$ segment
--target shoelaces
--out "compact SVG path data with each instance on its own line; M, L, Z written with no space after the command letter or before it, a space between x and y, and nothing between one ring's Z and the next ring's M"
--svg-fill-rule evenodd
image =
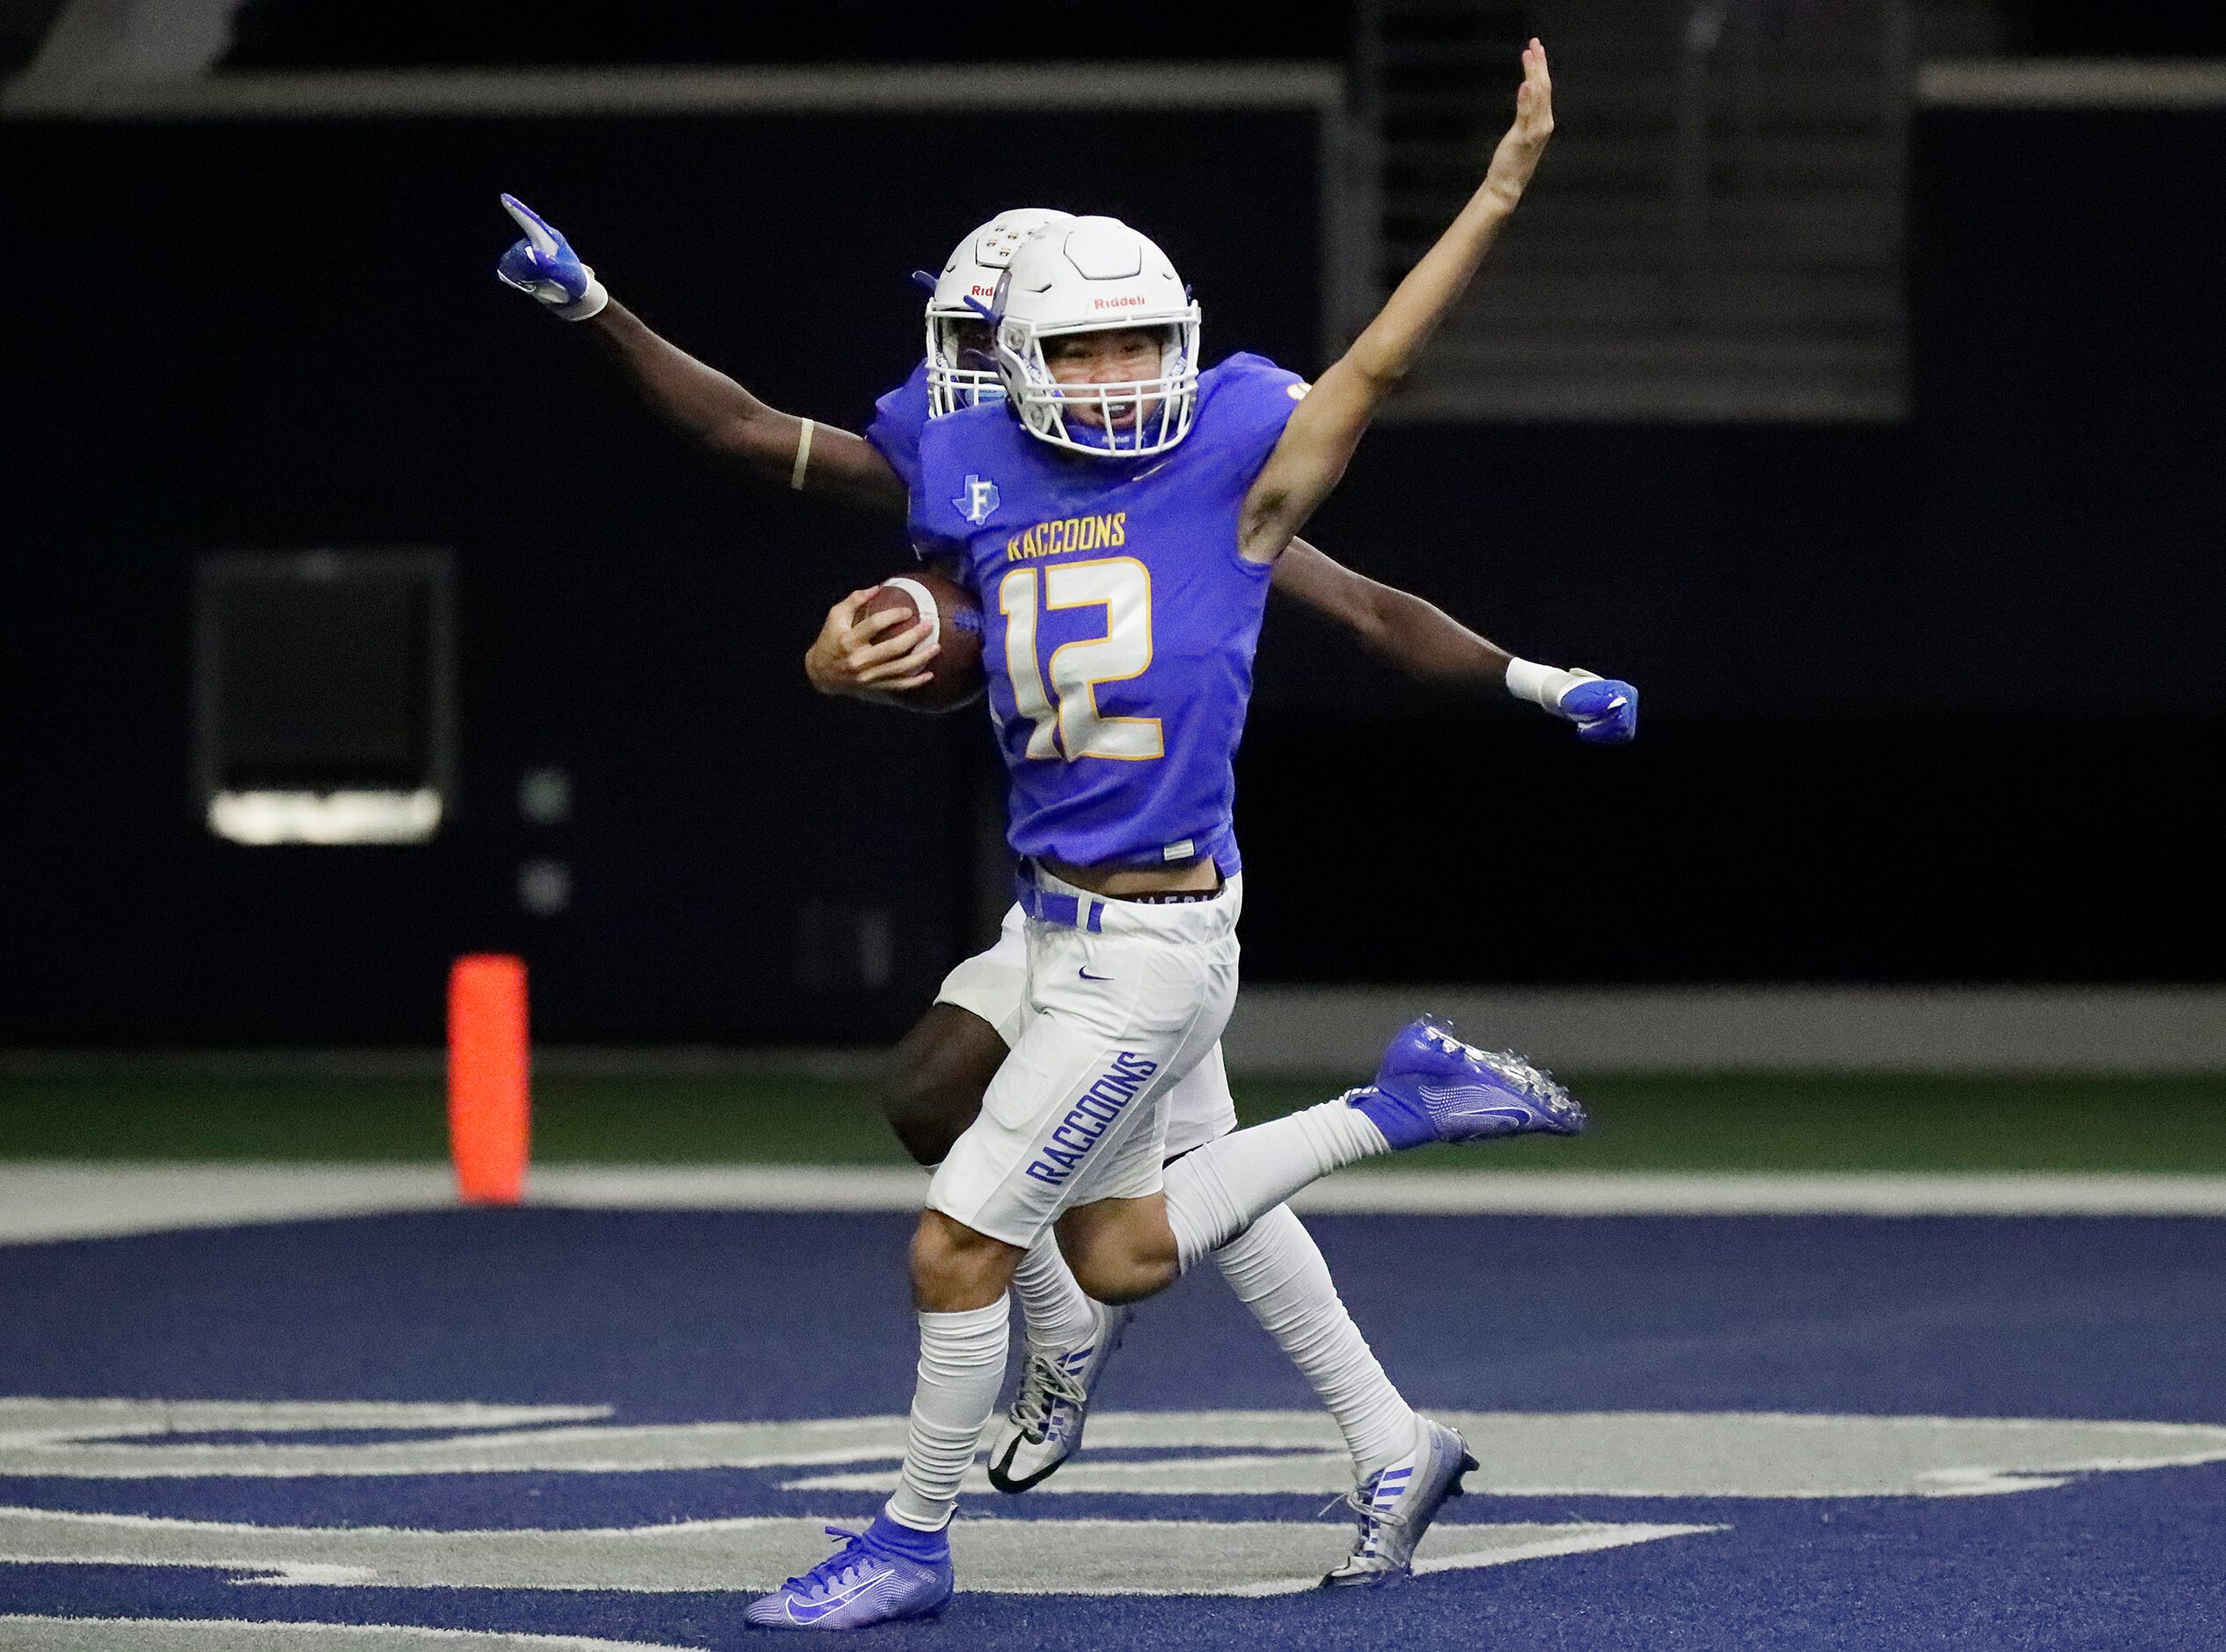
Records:
M1358 1525L1356 1554L1373 1559L1387 1530L1402 1529L1410 1522L1408 1517L1392 1509L1379 1508L1374 1501L1382 1477L1380 1472L1362 1485L1324 1505L1321 1512L1325 1514L1342 1503L1354 1513Z
M1014 1415L1025 1436L1032 1443L1041 1444L1047 1435L1054 1410L1061 1402L1078 1407L1087 1403L1087 1391L1065 1368L1062 1358L1038 1355L1031 1356L1022 1389L1014 1404Z
M838 1550L802 1576L789 1577L783 1584L783 1591L800 1594L808 1598L820 1597L844 1588L854 1576L879 1561L870 1554L857 1554L846 1547ZM829 1536L845 1539L846 1543L855 1543L864 1536L861 1532L829 1524L823 1530Z

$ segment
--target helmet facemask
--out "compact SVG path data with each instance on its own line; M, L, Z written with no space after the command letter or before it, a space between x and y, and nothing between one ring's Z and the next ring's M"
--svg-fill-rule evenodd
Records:
M927 382L930 417L937 417L984 402L1000 402L1006 394L997 369L992 328L985 316L971 313L955 314L930 307L926 319Z
M1183 440L1190 428L1197 404L1198 311L1193 303L1174 318L1126 316L1106 321L1039 329L1031 320L1008 315L1000 319L996 336L996 359L1006 398L1029 433L1054 445L1097 457L1132 457L1165 452ZM1058 382L1046 356L1044 341L1086 333L1147 329L1160 333L1158 371L1153 376L1107 383L1065 384Z

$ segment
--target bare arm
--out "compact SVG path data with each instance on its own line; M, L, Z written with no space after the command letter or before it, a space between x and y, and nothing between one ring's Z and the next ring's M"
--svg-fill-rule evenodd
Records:
M1496 692L1504 690L1509 654L1424 599L1367 577L1341 565L1306 540L1294 538L1274 567L1273 588L1348 632L1367 651L1417 681L1467 691Z
M1293 411L1281 438L1244 501L1240 528L1241 553L1255 561L1273 561L1336 485L1377 409L1410 369L1424 346L1465 290L1519 201L1552 132L1550 84L1543 47L1534 39L1523 52L1525 81L1518 94L1516 119L1495 151L1487 177L1455 221L1400 284L1380 311Z
M1638 717L1638 690L1626 681L1604 679L1591 672L1565 670L1517 659L1424 600L1347 569L1303 539L1293 539L1272 571L1273 588L1345 630L1368 650L1417 680L1470 691L1504 690L1572 723L1580 742L1620 745L1636 737Z
M797 462L808 420L770 406L739 383L668 342L614 299L586 324L605 352L618 362L650 407L666 420L714 452L737 461L759 477L884 514L903 515L906 507L905 487L884 458L864 438L846 430L810 420L810 445L800 476Z

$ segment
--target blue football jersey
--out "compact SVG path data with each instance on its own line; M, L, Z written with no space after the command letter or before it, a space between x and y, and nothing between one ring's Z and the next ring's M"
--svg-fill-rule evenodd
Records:
M1232 824L1234 754L1242 729L1271 567L1246 560L1237 548L1240 507L1306 388L1302 380L1256 355L1236 355L1200 376L1196 420L1186 439L1168 453L1112 460L1064 452L1029 435L1002 403L961 410L924 426L910 511L915 546L923 556L952 563L982 603L988 700L1009 778L1009 844L1016 853L1082 865L1156 866L1210 856L1229 874L1239 866Z
M930 419L926 364L925 358L901 385L880 398L875 404L875 416L864 432L866 439L889 463L911 493L919 492L920 434Z

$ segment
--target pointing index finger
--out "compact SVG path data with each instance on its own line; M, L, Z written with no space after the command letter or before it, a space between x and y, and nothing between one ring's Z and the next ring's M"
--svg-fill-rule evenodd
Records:
M525 235L535 252L546 256L555 253L560 238L548 224L524 203L507 193L500 196L503 206Z

